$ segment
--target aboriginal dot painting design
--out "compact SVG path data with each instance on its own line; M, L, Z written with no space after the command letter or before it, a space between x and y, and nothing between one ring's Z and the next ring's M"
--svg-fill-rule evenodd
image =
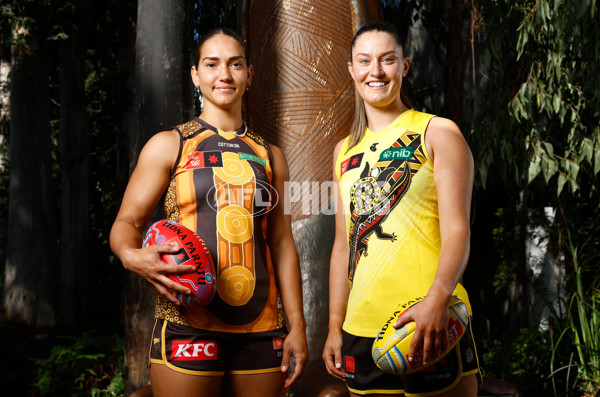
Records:
M223 156L223 168L214 168L214 184L216 188L218 244L219 259L217 290L220 298L230 305L239 306L246 304L252 296L255 288L255 279L253 234L254 230L253 219L253 207L255 187L255 178L253 170L247 161L239 160L237 153L225 152Z

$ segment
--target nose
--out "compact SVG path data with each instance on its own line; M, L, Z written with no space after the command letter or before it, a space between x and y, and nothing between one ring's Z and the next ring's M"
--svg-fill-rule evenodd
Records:
M373 62L371 68L370 72L372 76L378 77L382 75L383 73L383 69L380 63L381 62Z
M226 65L221 65L219 68L219 76L218 74L219 79L223 81L227 81L231 80L231 72L228 66L229 65L224 64Z

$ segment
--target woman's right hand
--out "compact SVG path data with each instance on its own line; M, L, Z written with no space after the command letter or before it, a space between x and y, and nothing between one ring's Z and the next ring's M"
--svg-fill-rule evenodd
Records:
M330 329L328 335L324 348L322 357L325 363L326 368L329 374L339 379L345 380L345 372L342 361L342 334L341 329Z
M192 294L189 289L174 281L167 277L170 274L189 273L195 271L195 266L191 265L187 265L167 264L161 260L161 255L166 254L177 253L181 249L175 244L161 244L159 245L150 245L142 248L129 250L124 252L121 259L125 268L141 277L151 284L157 292L174 304L178 305L181 303L174 297L177 292L187 295Z

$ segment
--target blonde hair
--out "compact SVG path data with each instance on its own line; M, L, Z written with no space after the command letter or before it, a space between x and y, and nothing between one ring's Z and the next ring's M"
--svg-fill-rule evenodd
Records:
M363 99L360 96L355 89L355 111L354 118L349 135L349 143L346 151L350 150L353 147L360 142L363 137L368 124L368 120ZM350 62L352 62L352 52L359 36L365 33L373 31L389 33L393 37L404 53L405 41L396 28L392 25L388 23L378 22L374 22L365 25L361 28L358 31L352 40L350 51ZM412 105L404 93L402 88L400 94L400 99L407 108L412 108Z

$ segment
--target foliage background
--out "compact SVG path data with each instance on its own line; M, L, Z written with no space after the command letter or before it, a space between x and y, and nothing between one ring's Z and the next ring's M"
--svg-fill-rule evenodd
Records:
M382 0L383 16L408 34L412 64L406 89L416 108L457 120L471 147L477 170L473 205L472 252L465 280L476 313L473 321L484 375L512 381L530 396L595 394L599 388L599 248L598 236L599 220L598 174L600 170L600 79L595 77L600 67L600 23L595 0L460 1L456 0ZM0 374L4 384L19 385L22 394L63 395L65 385L86 385L72 395L118 395L122 392L115 383L122 382L123 300L125 273L108 248L108 235L127 177L121 109L132 98L123 97L124 64L120 44L135 28L137 1L61 2L46 0L37 2L53 21L48 38L52 56L48 68L50 76L52 135L56 150L60 107L58 55L72 8L85 4L89 9L89 34L85 36L86 102L91 121L90 203L91 233L89 267L91 284L90 318L76 329L40 329L0 321L2 352L14 352L15 366L3 359ZM0 122L0 261L4 263L8 201L9 140L8 113L4 105ZM204 1L197 1L194 19L197 33L219 24L236 28L236 1ZM11 27L20 16L22 1L0 0L0 61L10 61ZM538 243L547 249L544 254L559 276L551 291L536 270L541 264L532 262L528 246L534 230L544 230ZM551 313L542 320L531 308L542 298ZM58 152L53 151L53 185L60 190ZM74 365L60 374L55 367L66 360ZM58 220L61 202L57 198L56 207ZM456 94L461 106L456 109ZM92 341L105 340L101 346Z

